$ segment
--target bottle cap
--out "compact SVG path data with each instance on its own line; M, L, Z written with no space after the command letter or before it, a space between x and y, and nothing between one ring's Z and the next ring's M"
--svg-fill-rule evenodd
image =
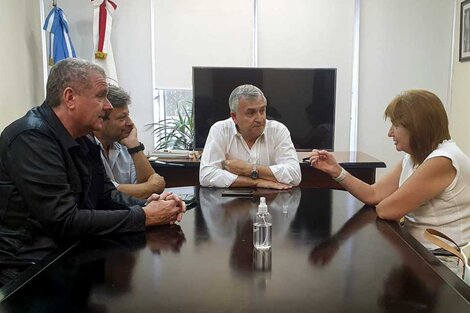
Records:
M265 197L260 197L260 203L258 207L258 213L267 213L268 211L268 210Z

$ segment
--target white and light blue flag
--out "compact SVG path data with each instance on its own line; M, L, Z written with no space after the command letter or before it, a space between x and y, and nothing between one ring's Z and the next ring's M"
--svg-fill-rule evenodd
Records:
M43 29L50 33L49 50L49 64L52 65L63 59L70 57L76 57L76 53L69 35L69 32L67 20L63 12L63 10L57 7L53 7L49 13L46 19L44 24Z

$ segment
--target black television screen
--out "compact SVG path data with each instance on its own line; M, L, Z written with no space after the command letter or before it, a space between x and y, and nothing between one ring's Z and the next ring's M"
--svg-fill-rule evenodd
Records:
M300 150L317 148L326 149L333 149L334 139L335 103L336 87L336 69L320 69L316 68L304 69L275 68L193 67L193 105L195 132L195 149L203 149L210 128L215 122L230 117L228 98L233 89L242 84L251 84L261 88L267 100L267 118L279 121L289 129L295 148Z

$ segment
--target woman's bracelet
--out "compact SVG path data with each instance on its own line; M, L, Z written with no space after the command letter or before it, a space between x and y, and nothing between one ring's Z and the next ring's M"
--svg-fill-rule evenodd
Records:
M341 171L339 175L337 177L333 177L333 180L339 183L340 183L346 178L346 174L348 173L345 169L341 167Z

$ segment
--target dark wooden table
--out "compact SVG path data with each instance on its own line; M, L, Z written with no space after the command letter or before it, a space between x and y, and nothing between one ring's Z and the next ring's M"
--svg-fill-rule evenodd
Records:
M151 162L156 172L165 177L167 187L175 187L193 185L199 185L199 161L194 159L159 159L160 162L169 162L166 164ZM359 152L343 152L337 151L333 154L341 165L353 175L370 184L375 182L377 168L386 168L385 163L365 153ZM326 174L310 166L310 163L302 162L301 164L302 181L299 187L327 188L343 189L340 185L334 181ZM299 160L309 155L309 152L298 152Z
M187 212L180 226L166 226L150 229L145 233L83 241L71 249L20 287L11 285L1 291L4 298L0 305L0 312L257 312L453 312L470 312L470 288L396 224L377 219L373 208L365 207L344 191L319 189L295 189L290 192L258 191L254 198L222 198L220 190L192 187L180 193L195 192L200 204ZM273 244L271 250L263 252L254 251L252 244L252 221L261 194L266 197L273 220Z

